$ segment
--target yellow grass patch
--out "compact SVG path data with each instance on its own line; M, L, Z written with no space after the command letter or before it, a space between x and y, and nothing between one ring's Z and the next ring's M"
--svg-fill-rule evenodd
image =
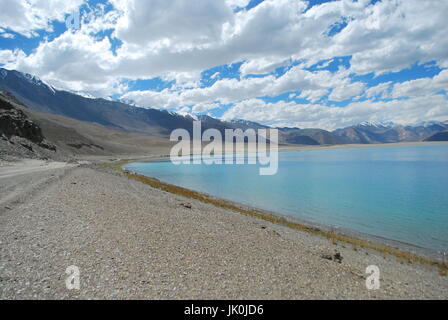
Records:
M275 224L280 225L296 230L306 232L324 237L328 239L334 244L338 242L343 242L361 248L374 250L378 252L396 257L409 263L413 262L428 266L437 267L441 276L446 276L448 273L448 264L430 259L416 254L381 244L330 231L322 230L318 228L308 226L292 221L280 216L273 215L253 209L248 209L240 207L229 201L212 197L206 194L169 184L156 179L124 171L122 167L128 163L135 161L133 160L123 160L112 163L104 163L105 166L122 171L123 175L130 179L138 181L160 190L185 197L190 198L235 212Z

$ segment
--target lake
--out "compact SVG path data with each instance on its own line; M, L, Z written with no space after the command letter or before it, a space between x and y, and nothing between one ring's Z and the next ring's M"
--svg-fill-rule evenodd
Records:
M134 163L127 165L126 169L173 184L251 206L295 217L309 222L327 225L394 240L429 249L448 252L448 145L429 145L425 146L392 146L375 148L335 149L279 153L279 172L273 176L259 176L259 165L183 165L177 166L168 161L162 162Z

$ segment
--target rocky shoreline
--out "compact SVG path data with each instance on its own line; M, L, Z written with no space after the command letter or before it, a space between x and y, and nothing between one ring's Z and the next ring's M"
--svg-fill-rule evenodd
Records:
M165 192L128 178L114 170L93 164L45 167L30 174L8 175L14 165L0 168L1 203L0 212L0 299L446 299L448 295L448 278L440 275L434 268L404 261L394 257L264 221L193 199ZM381 271L381 289L376 291L366 290L366 268L371 265L377 265ZM80 268L80 290L69 291L65 286L66 268L74 265Z

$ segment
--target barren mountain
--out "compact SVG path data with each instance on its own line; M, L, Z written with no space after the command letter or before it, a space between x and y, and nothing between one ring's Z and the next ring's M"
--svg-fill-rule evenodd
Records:
M32 75L0 68L0 89L11 93L39 120L43 130L64 150L75 153L102 154L140 150L141 146L136 143L164 145L165 148L169 143L167 138L174 129L183 128L192 133L193 123L196 117L150 108L142 108L116 101L89 98L69 92L56 89ZM366 122L358 125L336 130L332 132L320 129L278 128L280 144L305 145L366 144L423 141L439 132L448 130L448 122L429 122L414 126L401 126L399 125ZM268 127L254 122L243 120L224 121L201 114L196 118L202 122L202 130L213 128L223 132L227 129L263 129Z
M448 131L442 131L444 132L440 132L426 139L425 141L448 141Z
M156 136L166 137L175 129L182 128L192 132L194 118L190 116L185 116L170 112L147 108L141 108L116 101L87 98L70 92L58 90L45 83L36 77L16 71L0 69L0 89L10 92L20 101L31 110L38 112L63 116L85 122L89 122L109 128L134 133L148 134ZM307 145L340 143L339 138L327 131L318 129L310 129L302 130L295 128L291 129L280 129L280 142L287 144L303 144ZM241 128L245 130L250 128L257 129L268 128L268 127L254 122L242 120L224 121L204 115L198 117L202 122L202 130L213 128L220 130Z
M406 142L423 141L427 138L437 133L448 129L448 123L440 122L433 121L424 123L414 126L404 126L393 124L386 124L366 122L358 125L336 130L332 132L340 138L342 143L350 144L354 143L359 144L383 143Z
M146 134L128 132L107 127L97 124L73 119L58 115L38 112L31 110L16 100L12 95L2 92L0 96L0 153L4 156L9 156L33 158L47 158L58 159L82 155L138 154L142 155L167 153L172 143L165 138Z

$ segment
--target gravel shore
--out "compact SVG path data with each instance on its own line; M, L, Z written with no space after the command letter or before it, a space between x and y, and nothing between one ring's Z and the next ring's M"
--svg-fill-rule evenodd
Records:
M334 244L322 237L275 225L194 200L167 193L122 176L118 172L96 165L42 165L42 169L18 172L13 165L4 165L0 171L0 299L448 299L448 278L440 276L436 269L401 261L394 257L340 243ZM370 265L377 265L381 272L381 289L374 291L366 290L366 268ZM68 266L77 266L80 271L80 290L67 290L65 283ZM343 262L328 260L338 252Z

